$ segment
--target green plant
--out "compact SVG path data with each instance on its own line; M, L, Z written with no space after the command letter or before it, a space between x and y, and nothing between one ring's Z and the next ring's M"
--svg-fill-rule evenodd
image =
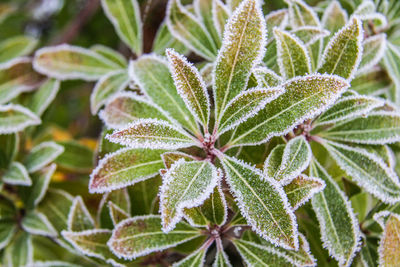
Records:
M137 0L101 0L101 6L119 38L129 50L129 60L121 53L102 45L93 45L89 48L63 44L37 49L33 59L25 58L38 42L27 37L14 37L0 44L5 56L0 55L0 124L2 177L0 234L4 265L63 266L67 265L160 266L358 266L396 266L400 253L400 195L399 166L396 162L400 154L399 71L398 21L399 4L395 1L319 1L313 8L301 0L272 1L271 5L257 0L197 0L191 1L169 0L164 21L158 28L150 54L144 38L148 1L143 9ZM96 168L91 169L92 150L76 142L55 140L56 136L45 137L35 126L59 90L60 81L77 80L96 83L90 97L90 112L99 117L104 125L98 141ZM60 175L90 174L90 180L78 179L93 194L102 194L94 220L93 197L71 188L60 190L55 181L48 187L56 167ZM57 262L40 250L53 249L61 256ZM273 4L283 8L274 11Z

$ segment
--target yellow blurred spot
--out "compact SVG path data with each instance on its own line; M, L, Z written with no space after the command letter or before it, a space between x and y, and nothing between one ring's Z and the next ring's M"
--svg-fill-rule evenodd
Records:
M71 134L67 131L63 130L59 128L55 128L55 127L51 129L52 135L55 141L66 141L72 139L72 138Z
M90 148L90 149L95 150L97 146L97 139L87 138L83 138L79 140L79 143Z
M62 173L63 172L56 171L53 175L52 177L52 181L57 182L61 182L67 180L67 178L66 174Z

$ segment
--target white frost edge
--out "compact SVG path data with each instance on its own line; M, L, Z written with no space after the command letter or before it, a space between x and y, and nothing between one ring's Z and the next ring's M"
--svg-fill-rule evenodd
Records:
M108 201L108 203L109 215L113 223L113 225L117 225L118 223L115 217L114 218L114 214L113 210L115 210L122 214L128 218L130 217L130 214L129 214L117 205L112 202L113 201Z
M54 85L52 88L50 93L45 100L45 101L39 108L37 112L38 115L42 115L45 110L47 109L50 104L55 98L58 92L59 92L60 86L61 84L59 80L54 80ZM40 90L39 88L38 90Z
M50 148L53 150L51 155L38 164L33 166L34 167L27 168L30 173L36 172L37 171L41 169L54 160L65 151L64 147L58 144L53 141L45 141L47 142L43 142L36 146L32 148L29 154L31 155L34 153L40 152L40 150Z
M303 205L310 200L313 196L314 195L324 190L324 189L326 185L324 181L322 179L314 177L309 177L303 174L304 175L299 175L301 176L303 180L316 182L321 184L321 186L312 188L308 194L303 198L302 197L301 201L296 204L293 208L294 211L298 209L299 207Z
M60 266L77 267L82 267L79 265L73 264L69 262L57 261L35 261L29 265L24 266L27 267L51 267Z
M46 53L55 53L63 51L69 51L73 53L85 54L86 55L92 57L109 65L110 69L109 71L112 71L112 68L118 69L122 68L120 66L106 58L88 49L76 46L66 44L56 45L58 46L45 47L37 50L34 57L32 64L34 70L40 73L50 77L55 78L62 81L68 80L81 79L85 81L94 81L100 78L102 75L97 74L87 75L79 71L72 71L67 74L60 72L56 70L49 69L38 62L39 57Z
M372 36L364 40L363 45L367 44L367 43L379 41L381 42L376 54L375 53L375 57L366 64L358 69L356 75L359 75L367 72L374 66L380 62L384 55L386 50L387 41L386 34L382 33L384 34L380 34ZM365 49L362 51L365 52ZM375 50L371 51L374 52L374 51ZM364 57L364 53L363 54Z
M189 165L196 164L200 161L187 162L182 158L175 162L163 177L163 183L160 189L159 195L160 201L160 210L162 222L162 232L167 233L174 229L176 225L183 217L185 208L192 208L197 207L203 204L206 199L211 195L218 182L220 178L217 170L215 166L208 162L204 162L205 165L210 164L212 172L210 182L207 186L203 191L201 195L194 199L184 201L180 201L175 208L176 212L174 217L170 219L170 222L167 226L165 223L165 193L168 189L170 184L174 179L172 175L178 167L185 163Z
M48 231L32 228L24 224L24 220L22 220L21 225L22 228L28 232L35 235L39 235L51 237L56 237L58 234L56 230L48 219L43 213L36 211L35 210L35 215L37 215L40 219L43 224L47 227Z
M399 221L400 221L400 215L392 212L387 211L384 211L374 214L373 218L378 222L384 231L383 232L381 236L381 238L379 242L378 252L379 258L378 260L379 266L386 266L384 260L383 256L383 252L384 248L383 245L386 239L386 233L387 235L386 228L386 224L383 220L383 217L392 216Z
M26 120L25 122L17 124L16 126L4 125L0 125L0 134L6 134L15 133L24 130L26 127L41 124L41 120L38 116L28 109L20 105L14 104L8 104L6 105L0 105L0 113L2 112L6 112L12 110L22 113L26 116L30 118L32 120Z
M243 197L239 190L234 191L227 169L228 167L230 170L230 167L226 166L225 160L221 159L222 164L225 170L226 176L226 180L230 188L231 193L235 198L240 209L240 211L243 216L249 224L254 232L258 233L257 234L273 244L278 247L282 247L289 250L298 250L299 246L297 224L295 215L290 205L286 195L281 185L276 181L272 179L266 178L260 170L248 164L243 161L229 156L224 157L248 169L261 177L265 177L264 181L268 182L276 191L280 197L285 209L291 220L291 224L293 227L292 235L293 233L294 248L289 246L277 239L272 239L268 234L268 232L263 231L260 229L256 228L257 223L252 219L246 211L246 204L242 202Z
M157 173L149 174L151 175L141 177L132 181L121 183L115 184L111 186L106 186L95 188L91 187L94 181L95 175L96 174L103 168L103 165L107 163L109 159L111 159L116 156L130 150L135 150L131 148L123 148L114 152L106 154L98 163L90 175L89 183L88 184L89 189L89 193L93 194L96 193L107 193L118 189L122 189L126 187L137 183L151 178L157 175Z
M196 254L199 253L204 250L203 255L201 259L200 265L195 265L198 266L204 266L206 256L207 248L209 247L203 248L202 246L196 250L188 255L186 257L179 261L172 264L172 267L184 267L187 261L190 260L191 257L195 257ZM194 265L192 264L189 266L191 267ZM190 263L189 261L188 263Z
M327 23L327 21L332 15L332 14L335 10L335 9L341 12L345 19L345 23L347 24L348 20L348 15L346 10L341 7L340 3L336 0L332 1L331 2L325 10L325 11L322 18L322 25L325 27Z
M221 25L217 22L219 21L218 18L217 14L218 10L222 10L228 15L228 19L226 20L224 25L226 25L227 20L228 21L231 14L231 13L227 6L220 0L213 0L212 3L212 14L213 24L217 31L217 32L221 38L223 35L223 30L225 29L221 29Z
M293 11L292 5L293 3L297 4L301 6L309 12L317 24L316 26L318 27L322 26L319 24L321 24L317 14L315 12L312 8L303 1L301 0L285 0L285 1L289 6L288 12L289 16L289 20L293 30L301 26L296 26L294 22L293 21L294 16Z
M159 215L144 215L142 216L134 216L136 217L126 219L117 224L112 231L112 235L107 244L109 248L112 252L114 254L119 258L124 258L122 259L129 260L134 259L138 257L147 255L153 252L161 251L178 245L198 237L198 236L193 235L195 236L180 241L170 245L161 246L154 248L148 248L140 252L134 253L130 253L129 255L123 254L118 251L116 251L112 243L114 242L115 236L116 232L126 224L130 224L132 222L139 220L143 220L151 218L159 218L161 219ZM118 239L115 240L116 241L118 241Z
M284 17L282 20L281 24L278 26L277 27L282 30L283 30L287 27L289 23L288 10L286 9L278 9L280 10L276 10L272 11L265 16L265 20L267 25L268 25L268 20L276 16L281 16L282 13L284 13Z
M350 202L347 197L337 184L320 164L320 163L314 160L314 164L317 165L324 174L329 182L330 182L344 202L347 209L348 214L352 222L351 224L352 226L353 234L355 238L355 243L350 254L350 258L346 259L340 255L336 255L332 254L333 248L327 237L327 231L324 217L320 216L320 214L315 211L314 205L312 205L319 223L320 227L321 240L323 243L323 247L329 251L329 255L337 260L341 266L350 266L356 254L361 248L361 233L359 227L358 220L355 216L353 209ZM323 191L319 192L323 194Z
M218 264L218 253L221 254L225 261L226 267L232 267L231 263L230 262L228 257L223 248L222 249L218 249L216 254L215 259L212 265L212 267L222 267L220 266ZM223 267L225 266L221 266ZM218 240L217 241L218 243Z
M257 81L259 87L261 85L259 84L264 84L264 81L263 81L266 74L270 75L271 76L278 81L278 85L282 83L283 81L282 77L277 74L273 71L267 68L267 67L258 66L254 68L253 69L253 73ZM266 87L269 88L271 87ZM262 85L261 87L263 87Z
M58 166L54 163L53 163L47 167L46 170L46 176L44 177L44 181L41 192L39 194L35 200L34 201L34 205L37 205L44 197L47 190L52 177L57 167Z
M326 46L321 59L318 64L317 69L318 70L325 64L327 55L328 53L336 43L338 39L343 32L348 30L349 27L352 27L353 24L356 24L359 29L359 34L357 37L357 44L359 49L358 53L357 58L354 65L353 66L348 78L346 78L347 81L351 81L354 77L356 73L357 69L361 62L362 58L363 50L363 46L362 44L364 36L364 32L361 21L358 17L353 17L351 21L349 22L343 27L335 33L335 34L330 40Z
M89 220L93 227L94 228L95 227L95 223L84 202L81 196L76 196L74 199L69 212L67 222L67 230L71 232L75 232L72 229L73 224L74 220L75 213L79 205L85 215Z
M106 134L106 139L113 143L115 143L130 147L131 148L156 149L176 149L189 147L193 146L198 145L198 141L193 137L189 134L183 130L165 121L160 120L156 119L139 119L130 123L124 128L120 130L116 130L111 134ZM124 137L120 138L116 138L112 137L116 133L125 131L131 128L141 125L146 125L144 124L158 126L171 129L185 136L187 140L176 141L172 144L173 143L165 143L160 141L146 140L139 142L132 140L128 140Z
M293 35L296 35L296 32L303 30L308 30L312 31L313 30L318 33L313 36L309 41L305 43L303 42L306 47L311 45L320 39L321 39L330 35L330 31L327 30L322 28L323 27L311 26L301 26L303 27L299 27L294 30L293 30L289 32Z
M32 184L32 182L26 169L23 164L22 164L18 162L12 162L9 168L9 171L13 165L15 167L22 173L22 176L23 180L17 180L10 178L8 178L7 173L8 172L5 172L2 178L2 181L7 184L14 185L31 186Z
M96 114L101 107L106 103L107 103L107 99L103 99L97 103L95 103L95 98L101 89L104 89L103 85L105 82L109 82L109 79L124 73L128 71L125 70L120 69L122 70L118 70L110 72L100 78L96 83L94 87L90 96L90 108L92 115L96 115ZM129 77L127 74L128 79L121 83L116 91L116 92L120 92L121 91L127 87L130 81ZM115 95L117 93L113 93L109 98ZM110 86L110 84L107 85Z
M113 192L106 192L102 197L100 201L99 205L97 209L96 221L99 222L100 222L100 218L102 209L104 208L107 203L106 201L110 202L111 200L108 199L109 197ZM122 191L126 201L127 201L127 207L130 212L131 210L131 203L129 195L126 188L124 188L119 191Z

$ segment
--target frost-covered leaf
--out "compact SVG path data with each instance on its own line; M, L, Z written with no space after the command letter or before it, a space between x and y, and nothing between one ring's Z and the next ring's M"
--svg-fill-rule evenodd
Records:
M299 27L306 26L319 26L320 24L318 17L311 7L307 5L304 1L300 0L286 0L289 6L289 21L291 26L295 29Z
M105 46L97 44L90 47L90 51L91 50L114 62L120 66L122 68L127 68L128 64L128 63L126 59L123 55L116 51L106 46Z
M227 23L225 30L223 44L218 55L214 71L214 81L213 90L215 102L215 116L218 123L228 102L245 89L253 67L260 61L264 53L263 49L265 45L266 31L265 21L263 17L261 9L257 0L248 0L243 2L235 11Z
M378 95L383 93L387 91L387 90L391 85L391 81L390 77L385 73L387 72L379 68L373 68L372 70L361 74L351 81L351 89L361 94L366 95Z
M385 212L381 215L386 215L386 222L382 223L384 231L383 231L378 250L379 254L379 266L395 266L399 263L400 259L400 215L395 213ZM380 215L379 213L375 215Z
M108 245L113 252L120 257L130 259L149 254L156 251L160 251L169 248L198 237L200 233L197 229L193 228L185 223L178 223L175 228L167 234L161 230L161 220L160 216L154 215L150 215L146 216L140 216L128 219L121 222L117 225L113 231L112 236L108 243Z
M230 12L225 4L220 0L213 0L212 3L212 15L214 26L219 34L222 38L225 28L226 22L228 21L230 14Z
M40 117L49 106L55 98L60 88L60 82L57 80L53 79L49 79L49 80L42 84L36 91L33 95L28 105L29 109L34 113Z
M283 157L283 155L286 145L284 144L279 144L273 148L266 159L264 163L264 167L263 171L266 176L271 178L275 177L280 168Z
M281 10L276 10L271 12L265 17L268 33L268 38L271 38L273 35L273 29L276 27L282 30L287 26L288 22L288 10L286 9L279 9Z
M325 186L325 184L322 180L318 178L308 177L305 175L300 175L294 179L288 184L284 186L284 190L289 202L293 208L295 210L306 202L311 199L313 195L323 190Z
M387 44L387 48L384 55L383 62L386 68L388 74L395 86L394 102L397 104L400 103L400 48L396 46L389 42Z
M282 83L282 78L275 73L275 72L264 67L257 67L253 69L253 73L257 81L259 87L260 87L264 88L275 87Z
M56 164L52 164L47 167L42 169L42 170L31 175L32 186L28 187L21 187L20 190L21 190L20 195L25 204L26 208L32 208L36 206L44 197L49 185L51 179L56 169Z
M244 91L232 99L226 106L220 121L218 132L221 134L233 128L249 119L257 114L258 111L265 107L265 105L275 99L283 93L283 88L275 87L277 88L265 89L253 89Z
M176 127L164 121L153 119L141 119L129 124L125 129L117 130L110 135L107 136L107 139L114 143L116 143L133 148L165 149L176 149L193 146L195 141L190 135L183 130Z
M136 202L132 199L132 201L128 192L127 188L123 188L125 189L115 190L104 194L101 200L98 208L96 220L99 224L100 228L113 228L114 224L111 211L111 203L119 209L130 216L131 210L131 202L134 203ZM144 193L148 193L147 191Z
M33 51L36 46L38 42L35 38L28 36L27 36L21 35L23 36L17 36L9 38L1 42L0 43L0 66L15 58L28 55Z
M13 220L9 219L0 219L0 249L2 249L8 245L12 239L14 235L17 230L17 225Z
M371 112L366 116L361 116L351 119L339 124L320 134L322 136L329 139L346 142L350 142L364 144L371 144L375 145L392 143L400 141L400 114L396 112L379 111L375 112Z
M187 162L183 159L180 159L172 165L170 169L163 175L163 184L160 190L160 209L162 217L162 221L163 231L168 232L173 229L177 222L179 222L183 216L183 210L186 208L192 208L200 205L209 197L217 183L219 178L217 170L210 162L204 161L195 161Z
M347 96L340 99L331 107L320 116L314 123L314 125L323 125L335 123L366 114L367 114L372 110L385 104L382 100L372 97L360 95L350 95L352 96Z
M345 80L336 76L331 76L315 74L308 76L295 78L282 85L285 90L285 92L265 106L256 116L242 124L238 127L229 145L237 146L242 144L249 145L262 143L274 136L283 135L305 120L312 118L322 112L328 106L332 104L349 85Z
M127 149L121 149L116 152L109 154L99 161L98 166L93 171L89 183L89 191L92 193L102 193L125 187L152 177L158 173L159 169L163 168L163 162L160 156L164 151L162 150Z
M215 59L215 55L217 54L217 47L216 47L212 37L204 26L200 22L197 18L186 9L181 4L180 0L172 0L168 2L167 13L167 23L168 27L171 32L177 39L188 47L195 52L206 59L211 60Z
M275 39L277 43L278 61L280 72L284 79L285 80L298 76L302 76L311 72L311 60L309 56L306 48L302 42L295 36L285 31L280 30L276 28L273 31Z
M21 223L22 228L29 233L35 235L41 235L48 236L52 237L57 236L57 232L44 214L36 211L32 211L25 215L22 220Z
M226 178L229 185L235 196L242 214L246 218L248 222L256 232L270 242L288 249L298 249L297 227L294 214L291 209L286 196L283 190L277 182L264 176L260 171L236 159L225 156L221 159L226 173Z
M166 169L170 169L170 168L174 162L178 161L179 159L183 158L187 161L193 161L196 159L192 156L181 152L166 152L161 155L164 165Z
M130 216L128 213L113 203L114 202L109 201L108 203L109 213L114 225L116 225L120 222L124 220L129 218Z
M16 208L14 202L9 199L3 196L0 199L0 219L9 219L15 217L16 213Z
M159 27L154 40L153 45L152 51L160 55L164 54L166 49L168 48L172 48L179 52L183 54L187 53L188 49L188 48L174 37L169 30L166 24L165 19L162 24Z
M190 113L181 97L179 95L177 91L166 61L161 58L153 56L142 56L137 60L130 63L130 76L139 86L142 91L156 104L169 113L169 115L175 119L183 126L195 132L198 131L194 117Z
M90 99L91 111L94 116L97 112L112 96L126 88L130 82L128 74L126 70L119 70L114 72L111 72L101 78L96 84L91 95Z
M121 68L118 64L95 52L84 48L64 44L58 46L41 48L35 53L35 57L33 63L34 69L39 72L48 76L62 80L81 79L88 81L92 81L97 80L110 72L117 70Z
M8 63L0 68L0 104L4 104L18 96L20 93L30 91L36 88L43 82L44 78L42 75L40 75L33 70L32 65L31 59L27 58L19 58Z
M298 176L307 168L310 162L312 154L311 149L306 139L302 135L292 139L287 143L282 152L282 155L280 152L282 148L278 147L273 154L272 152L267 159L264 165L264 174L270 178L276 180L280 183L285 185ZM279 161L279 168L276 168L276 166ZM273 177L268 175L273 174ZM281 156L281 159L278 157Z
M119 37L139 56L142 52L142 24L140 16L140 7L137 0L102 0L101 3L104 11L110 21L113 25Z
M64 152L59 156L54 161L58 166L64 170L71 171L71 172L87 174L91 172L93 168L93 164L94 154L93 148L89 147L74 140L68 140L70 141L57 142L64 147Z
M385 164L382 159L371 153L363 149L351 147L343 144L336 143L329 141L323 141L323 145L325 146L332 157L343 171L345 171L348 176L362 188L379 199L386 203L394 203L400 200L400 186L399 179L392 169Z
M204 27L211 37L214 43L216 48L219 48L221 45L221 38L214 23L213 13L214 11L213 9L215 4L213 4L217 2L216 0L195 0L194 2L193 0L194 11L196 16Z
M232 267L232 266L227 255L223 249L221 244L218 248L212 267Z
M339 1L331 1L327 8L325 9L324 14L322 18L322 23L324 28L328 30L333 34L346 25L348 20L348 16L346 10L343 9L340 4Z
M185 57L180 55L173 50L167 48L166 52L171 72L173 76L175 85L180 96L184 101L187 107L192 113L196 120L202 124L205 130L207 132L210 113L210 101L206 86L197 69L190 63L189 63Z
M32 183L27 170L26 170L25 166L18 162L12 162L8 169L4 174L2 177L2 181L7 184L16 185L30 186Z
M150 118L163 120L167 121L171 120L165 112L161 110L158 106L151 102L147 99L134 93L128 92L121 92L112 97L107 104L104 110L99 113L99 116L108 127L116 129L120 129L126 127L126 125L140 118Z
M370 70L374 65L378 64L383 57L385 53L387 40L386 39L386 34L381 34L375 35L368 38L364 40L363 45L363 50L362 59L359 66L358 72L361 73Z
M205 259L206 253L206 248L200 248L184 258L180 261L173 264L172 266L175 267L200 267L204 266Z
M0 105L0 134L6 134L15 133L24 130L26 127L40 124L41 122L40 118L26 108L22 106L13 104L9 104L7 105Z
M321 238L324 244L324 247L329 250L330 255L338 261L341 266L349 266L359 248L361 235L359 229L358 222L351 207L351 204L345 195L336 183L329 175L326 171L317 161L313 160L310 169L310 175L313 177L318 177L325 182L325 189L321 192L314 195L312 199L312 205L320 225L321 233Z
M95 228L95 224L93 219L86 207L81 196L78 196L74 198L72 205L69 212L67 224L68 226L68 231L77 232L88 230Z
M8 267L12 267L31 266L33 259L33 248L31 234L21 231L13 241L7 247L4 251L3 256L3 265Z
M330 33L329 31L325 30L320 27L312 26L304 26L296 29L291 32L293 34L304 43L305 47L311 45L320 39L325 37L329 35Z
M24 161L24 164L29 173L35 172L41 169L56 159L59 155L63 153L64 149L62 146L52 141L47 141L40 144L32 148L30 152L26 157Z
M363 30L361 22L358 18L353 18L349 23L344 26L341 30L334 35L328 44L324 52L318 71L319 73L335 74L349 80L351 80L356 72L362 58L362 50Z

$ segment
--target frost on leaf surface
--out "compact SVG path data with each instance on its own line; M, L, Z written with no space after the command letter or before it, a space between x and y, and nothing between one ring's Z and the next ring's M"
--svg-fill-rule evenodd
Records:
M87 208L83 201L82 197L78 196L73 200L73 202L68 217L68 230L74 232L78 232L92 229L96 226L95 225L94 221Z
M313 160L310 169L310 175L314 177L318 177L324 181L326 186L325 186L324 190L314 195L312 199L312 205L320 225L321 233L321 238L325 248L329 250L330 255L338 261L340 265L347 266L349 267L356 253L359 249L361 235L359 229L358 222L352 209L350 202L333 179L329 175L326 171L317 161Z
M2 181L7 184L18 185L29 186L33 183L32 182L26 169L24 165L18 162L12 162L8 169L7 170L3 175L2 177Z
M166 152L161 155L164 165L166 169L170 169L173 163L174 163L180 159L182 158L186 160L184 161L194 161L195 159L194 157L188 154L181 152L177 151L175 152Z
M296 28L304 26L320 26L319 20L318 17L311 7L307 5L304 1L300 0L286 0L289 6L289 19L290 25L294 28Z
M135 149L121 149L121 150L107 155L99 161L98 166L93 171L89 183L89 189L91 193L101 193L125 187L152 177L158 173L159 169L163 168L163 162L160 155L165 151L161 150Z
M248 0L243 2L235 11L229 20L225 28L223 43L216 60L216 64L214 70L214 80L213 89L215 102L216 118L218 123L228 102L245 89L252 69L261 59L263 55L263 49L265 45L266 31L265 21L263 17L261 9L257 0Z
M348 20L348 16L346 10L343 9L340 4L339 1L331 1L331 2L326 9L322 18L322 23L324 28L328 30L333 34L337 32L340 29L345 26Z
M299 38L304 44L305 46L309 46L313 44L320 39L324 37L329 36L330 32L321 28L322 27L310 26L304 26L296 29L291 32L293 34Z
M40 118L28 109L22 106L14 104L9 104L7 105L0 105L0 134L6 134L15 133L24 130L26 127L40 124L41 122Z
M34 147L26 157L24 161L24 164L29 172L32 173L41 169L50 163L54 160L60 155L64 152L64 147L52 141L47 141L40 144Z
M265 142L274 136L283 135L305 120L313 118L322 112L338 98L343 91L349 87L349 83L337 76L316 74L307 76L295 78L286 82L282 86L286 91L277 98L269 103L262 109L252 119L245 122L238 127L232 139L229 144L234 146L259 144Z
M382 58L383 58L386 48L386 34L381 34L375 35L368 38L364 40L363 45L363 53L359 68L358 73L362 73L369 70L378 63L379 63Z
M379 251L379 266L395 266L399 263L400 259L400 215L394 213L388 212L384 212L386 217L384 222L381 217L382 222L381 223L383 228L383 232L379 244L378 253ZM379 213L374 215L380 215Z
M170 67L178 93L184 101L187 107L192 113L195 118L203 125L204 129L208 130L208 124L210 113L210 101L206 86L197 69L183 56L168 48L166 52Z
M282 78L273 71L265 67L257 67L253 69L253 73L257 81L258 85L258 87L267 88L271 87L275 87L282 83Z
M200 266L204 266L205 259L206 253L207 252L205 248L200 248L180 261L171 265L174 267L185 267Z
M291 209L286 196L282 188L276 181L267 178L258 170L236 159L225 156L222 161L226 174L227 181L234 195L241 212L253 229L260 235L270 242L288 249L298 249L298 245L297 226L294 214Z
M385 203L394 203L400 200L400 186L399 179L395 172L384 163L382 159L364 149L352 147L330 141L324 141L323 144L326 148L332 157L343 171L345 171L347 175L361 187Z
M114 143L118 143L133 148L163 149L175 149L193 146L194 145L194 141L190 135L183 130L176 127L164 121L153 119L140 119L128 125L125 129L117 130L110 135L107 135L108 140Z
M131 259L149 254L156 251L160 251L177 245L195 238L199 236L200 232L196 229L185 223L181 222L176 225L175 229L166 234L161 229L161 216L153 215L135 217L122 221L116 226L108 243L109 248L119 257L122 257L127 259Z
M210 162L204 161L195 161L187 162L183 159L180 159L172 165L170 169L163 175L163 184L160 191L160 209L162 217L162 221L163 231L168 232L173 229L177 222L182 218L184 209L199 206L208 198L217 184L219 176L215 167Z

